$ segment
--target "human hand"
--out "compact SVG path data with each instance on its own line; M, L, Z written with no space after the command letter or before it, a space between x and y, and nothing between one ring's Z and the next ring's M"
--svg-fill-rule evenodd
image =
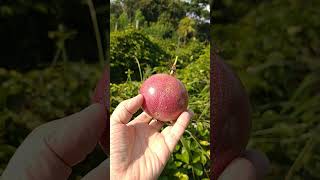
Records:
M175 123L159 132L163 126L163 122L155 120L144 112L131 121L130 120L135 112L137 112L142 105L143 101L143 97L140 93L139 95L131 99L121 102L111 115L110 122L111 131L110 136L110 171L111 179L128 179L133 180L138 179L157 179L159 175L160 175L176 145L183 134L189 123L192 116L192 112L184 112L180 115Z
M262 153L258 151L253 150L249 150L244 153L242 157L237 158L230 163L223 172L218 179L219 180L236 180L234 179L241 180L261 180L265 177L269 170L269 162L266 156Z
M44 124L37 128L27 137L14 154L7 166L0 179L5 180L61 180L68 179L72 171L72 167L82 161L92 151L93 151L106 128L106 121L104 120L105 112L103 106L99 104L93 104L80 112L67 117ZM86 175L83 179L88 180L102 180L109 179L109 161L107 159Z

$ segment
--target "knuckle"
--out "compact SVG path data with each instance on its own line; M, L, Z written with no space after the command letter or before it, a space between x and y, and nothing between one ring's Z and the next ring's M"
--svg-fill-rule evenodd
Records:
M126 100L121 102L120 101L119 107L122 108L126 109L127 108L128 100Z

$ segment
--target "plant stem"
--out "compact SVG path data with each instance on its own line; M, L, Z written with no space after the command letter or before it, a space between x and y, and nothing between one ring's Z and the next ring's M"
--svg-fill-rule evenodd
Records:
M307 142L305 145L303 149L298 156L294 163L291 167L288 173L285 178L285 180L289 180L292 179L293 176L296 171L297 171L302 167L306 160L305 161L305 156L310 153L311 153L312 149L314 145L314 140L312 136Z
M186 130L184 131L187 132L194 141L198 144L202 151L209 160L210 158L206 153L206 152L203 148L202 146L198 141L193 135L190 131Z
M319 134L316 133L319 131L320 127L320 125L319 125L313 130L311 131L312 135L308 141L306 143L304 147L296 159L293 164L290 168L288 173L287 174L285 178L285 180L291 180L294 175L294 173L300 169L304 164L305 163L308 161L309 156L312 152L313 148L314 147L316 143L315 136ZM308 158L306 158L307 156Z
M87 0L87 2L89 9L92 22L93 27L95 32L96 41L98 50L99 58L99 59L101 66L104 66L104 59L105 61L104 54L101 39L99 29L96 13L95 8L93 4L92 0Z
M143 78L141 69L139 61L136 56L133 57L135 58L137 65L138 63L138 67L140 75L141 83L143 80Z
M176 58L172 66L170 71L170 75L174 76L173 75L175 74L176 70L176 65L178 58L178 56L176 56Z

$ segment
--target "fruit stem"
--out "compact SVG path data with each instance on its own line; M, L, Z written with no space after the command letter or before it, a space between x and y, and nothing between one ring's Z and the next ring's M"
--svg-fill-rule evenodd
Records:
M176 73L176 65L178 58L178 56L176 56L176 58L172 66L170 71L170 75L174 76L173 75Z

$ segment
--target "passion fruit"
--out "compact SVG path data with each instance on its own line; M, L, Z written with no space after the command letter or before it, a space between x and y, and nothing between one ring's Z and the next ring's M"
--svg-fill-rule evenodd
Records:
M248 142L251 127L249 99L240 80L231 69L218 55L211 51L211 97L211 134L211 156L212 162L211 171L213 179L217 179L229 163L234 159L240 156L244 151Z
M174 121L178 118L181 113L187 110L188 102L188 93L185 87L182 82L172 75L166 74L156 74L149 77L142 85L139 91L144 97L144 101L142 107L143 110L152 117L160 121L167 122Z

